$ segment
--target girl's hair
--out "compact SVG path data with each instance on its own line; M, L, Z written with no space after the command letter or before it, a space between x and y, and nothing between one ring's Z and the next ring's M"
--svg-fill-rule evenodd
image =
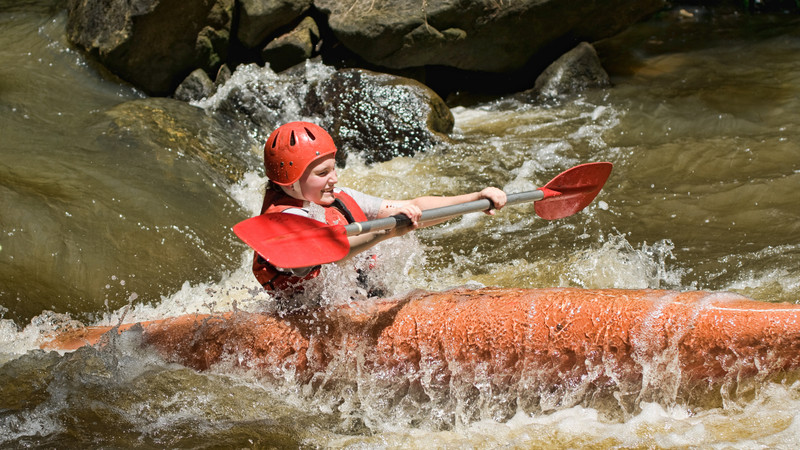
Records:
M277 191L282 192L280 185L279 185L268 179L268 180L265 186L265 190L273 190Z

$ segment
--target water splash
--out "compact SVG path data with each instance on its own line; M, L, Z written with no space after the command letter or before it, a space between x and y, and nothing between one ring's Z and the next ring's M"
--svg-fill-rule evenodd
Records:
M248 211L250 216L258 215L263 202L263 198L267 183L267 178L255 171L247 171L238 183L234 184L229 187L229 193L231 197L244 211Z
M637 289L647 288L658 289L680 289L684 269L670 267L669 261L676 259L672 252L675 246L668 238L649 245L643 242L638 250L621 234L611 234L599 249L582 250L573 255L568 263L569 270L561 276L561 282L566 285L594 288L607 287Z
M725 256L721 258L722 269L715 273L709 274L709 278L721 278L724 284L723 289L735 291L754 298L765 299L769 301L783 301L796 303L800 302L800 275L785 264L787 260L797 260L800 253L800 245L793 244L768 246L758 251Z
M211 97L191 103L196 106L214 112L245 120L246 123L253 124L257 129L250 129L251 137L262 141L278 124L295 120L308 120L302 112L304 99L311 84L329 76L334 72L333 68L318 62L306 61L302 68L288 73L277 74L267 65L248 64L239 66L232 75Z

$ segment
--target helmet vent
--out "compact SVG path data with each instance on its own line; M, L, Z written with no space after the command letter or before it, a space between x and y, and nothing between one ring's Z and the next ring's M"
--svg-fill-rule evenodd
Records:
M292 146L296 145L296 140L294 131L291 132L290 141L290 145Z
M275 136L273 140L272 141L271 147L274 149L276 146L278 139L278 137L279 133L275 133Z
M307 134L312 141L316 139L314 135L308 128L304 128Z

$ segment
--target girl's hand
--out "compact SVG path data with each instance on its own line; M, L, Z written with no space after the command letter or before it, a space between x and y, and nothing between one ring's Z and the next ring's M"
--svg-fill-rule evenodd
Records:
M479 194L481 198L487 199L493 204L493 208L486 210L485 213L490 215L494 215L496 210L499 210L505 206L507 199L505 192L497 188L493 187L488 187L481 190Z
M410 227L402 227L400 230L396 229L398 233L397 236L403 235L415 229L419 228L420 224L419 222L421 219L422 210L418 206L411 204L407 204L400 207L396 210L395 214L402 214L406 216L411 220L412 224Z
M392 236L401 236L420 227L420 223L422 211L418 206L405 201L400 202L395 201L385 203L381 212L378 217L380 218L392 216L400 214L405 215L411 222L411 226L395 227L389 231Z

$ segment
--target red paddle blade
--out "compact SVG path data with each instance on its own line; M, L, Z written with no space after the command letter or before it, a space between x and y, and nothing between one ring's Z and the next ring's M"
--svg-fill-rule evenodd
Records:
M544 193L544 199L536 202L534 207L537 215L547 220L560 219L571 215L583 209L590 204L599 193L609 176L612 169L612 164L608 162L596 162L578 165L563 172L554 178L541 189Z
M280 268L292 268L309 267L341 260L349 253L350 247L343 225L329 225L310 218L288 213L268 213L245 220L232 227L235 234L271 264Z

